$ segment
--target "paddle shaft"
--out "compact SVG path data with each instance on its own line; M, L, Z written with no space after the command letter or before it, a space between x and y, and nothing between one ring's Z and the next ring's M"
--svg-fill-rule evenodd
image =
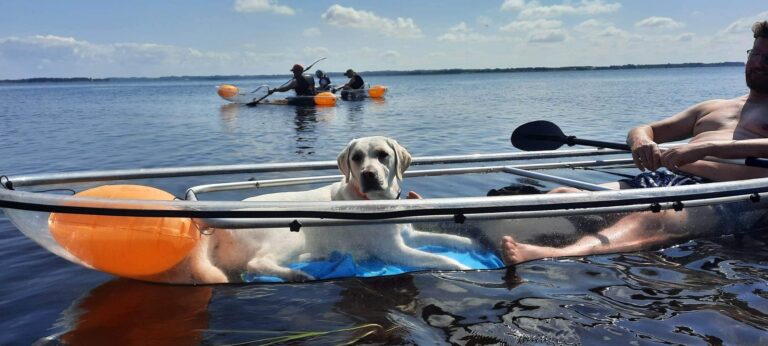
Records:
M568 145L568 146L579 145L591 146L596 147L613 149L631 151L631 149L628 145L620 143L599 141L593 140L580 139L574 136L566 136L564 139L564 143ZM560 140L553 136L541 136L542 139L545 139L542 137L550 137L554 140Z
M256 106L258 103L266 98L272 94L268 92L266 95L255 101L250 102L245 105L249 106Z
M580 139L573 136L567 136L563 139L558 139L558 137L552 136L541 136L538 138L557 140L561 141L570 146L577 145L575 144L598 147L621 150L631 151L631 149L628 145L619 143ZM709 161L744 165L757 167L768 168L768 159L761 158L749 157L743 160L739 159L723 159L711 157L706 157L705 160ZM549 138L543 138L545 137L551 137Z
M582 145L628 151L632 150L627 144L621 143L581 139L574 136L565 135L557 125L549 121L543 120L539 120L526 123L516 128L511 137L512 144L519 149L528 151L535 150L554 150L559 148L564 144L569 146L578 145ZM751 157L744 159L723 159L711 157L706 157L705 160L725 163L740 164L757 167L768 168L768 159Z

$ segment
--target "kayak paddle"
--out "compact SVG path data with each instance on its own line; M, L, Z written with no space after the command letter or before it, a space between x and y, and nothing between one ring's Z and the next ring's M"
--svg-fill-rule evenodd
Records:
M247 106L252 107L256 106L256 105L267 97L272 94L273 91L270 91L263 97L257 100L247 103L246 104ZM311 64L306 68L304 69L303 73L308 71L317 63L328 58L322 57ZM280 86L280 87L284 86L290 82L294 78L291 78ZM254 92L258 90L257 88Z
M632 151L628 145L620 143L580 139L575 136L566 136L557 125L551 122L543 120L536 121L525 123L514 130L511 136L511 141L514 147L525 151L554 150L566 145L570 146L577 145L593 146L593 147L614 149L628 151ZM712 159L712 161L742 164L749 166L768 168L768 159L749 157L743 160L734 160Z
M256 106L257 104L269 96L273 93L273 91L268 89L269 90L266 94L266 95L262 97L257 100L247 103L246 104L247 106L252 107Z
M516 148L526 151L547 150L555 150L565 145L572 146L577 144L582 145L622 150L631 151L630 147L625 144L579 139L574 136L566 136L557 125L548 121L541 120L526 123L520 126L512 132L511 141Z

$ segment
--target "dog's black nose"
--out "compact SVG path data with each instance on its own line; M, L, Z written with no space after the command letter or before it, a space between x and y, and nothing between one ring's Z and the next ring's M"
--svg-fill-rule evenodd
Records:
M361 180L361 186L363 191L376 190L381 189L378 179L375 173L369 171L365 171L360 174Z
M370 171L365 171L361 173L361 180L365 181L366 180L371 180L369 181L376 180L376 177L374 173Z

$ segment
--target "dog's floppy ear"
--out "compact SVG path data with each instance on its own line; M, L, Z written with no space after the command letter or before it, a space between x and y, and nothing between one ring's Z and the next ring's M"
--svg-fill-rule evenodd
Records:
M395 154L396 162L397 178L401 181L403 178L403 174L407 169L410 165L412 160L410 153L401 145L395 140L387 137L387 142L390 147L394 150Z
M337 162L339 170L341 171L345 178L345 181L348 183L350 179L351 170L350 157L351 152L356 142L356 139L352 139L337 157Z

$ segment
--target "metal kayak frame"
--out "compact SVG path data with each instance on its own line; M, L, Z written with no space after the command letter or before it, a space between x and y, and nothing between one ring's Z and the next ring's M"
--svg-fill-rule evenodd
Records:
M642 211L680 210L687 207L746 201L764 204L764 196L768 191L768 178L672 187L624 190L616 191L589 182L565 178L539 172L552 169L596 167L634 167L625 152L611 149L581 149L546 151L416 157L411 166L425 166L513 161L530 161L516 164L410 169L404 177L424 177L467 174L506 173L578 188L587 191L576 193L483 197L460 197L405 200L339 201L321 202L235 201L206 201L197 199L200 195L213 192L335 182L341 179L340 175L285 178L199 185L188 188L183 199L171 201L118 200L26 191L30 187L161 178L171 178L250 173L279 173L336 169L336 161L320 161L296 163L279 163L115 170L1 176L0 208L44 212L151 217L190 217L203 226L234 229L315 226L443 221L450 220L459 223L474 220L525 218ZM577 161L538 162L545 159L585 158L590 159ZM606 154L624 157L602 159Z

